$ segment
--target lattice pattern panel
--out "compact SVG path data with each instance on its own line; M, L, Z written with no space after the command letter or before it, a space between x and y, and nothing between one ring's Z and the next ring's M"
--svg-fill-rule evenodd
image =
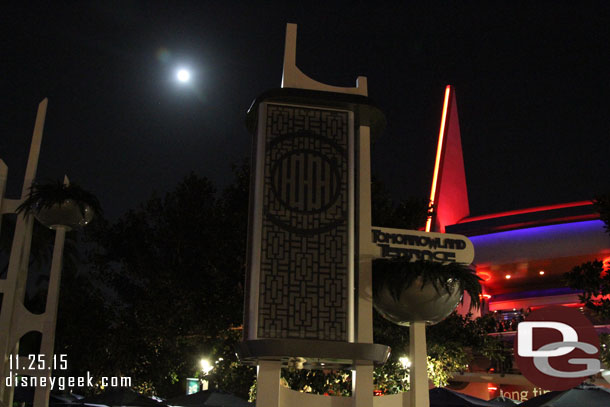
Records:
M263 215L258 326L258 338L293 338L347 341L348 295L348 261L349 251L348 228L348 168L349 112L268 104L267 108L264 167Z

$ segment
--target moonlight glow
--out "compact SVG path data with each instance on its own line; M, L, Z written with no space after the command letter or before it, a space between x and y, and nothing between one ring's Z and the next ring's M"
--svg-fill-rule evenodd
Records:
M177 72L176 76L179 82L185 83L189 81L191 77L191 74L188 70L184 69L179 69Z

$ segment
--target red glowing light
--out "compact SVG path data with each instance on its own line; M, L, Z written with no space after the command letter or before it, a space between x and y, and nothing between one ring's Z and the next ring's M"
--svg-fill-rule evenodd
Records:
M540 276L542 276L546 273L545 272L544 270L540 270L539 273Z
M510 274L506 274L508 275L505 275L506 280L507 279L511 279L511 275Z
M464 220L459 222L460 223L470 222L510 216L551 210L567 208L573 207L593 205L591 201L579 201L575 202L549 205L536 207L509 211L492 214L483 215L465 218Z
M564 307L575 308L579 308L583 306L583 304L581 303L564 303L560 305ZM544 305L539 305L541 306L531 306L529 307L531 311L537 310L544 307Z
M488 386L488 390L491 391L496 391L498 388L495 386Z
M492 227L488 229L489 233L493 232L497 232L530 227L549 225L549 224L564 223L576 222L592 220L598 219L600 215L592 214L585 214L583 215L567 216L555 218L550 220L539 220L523 222L516 222L511 224L503 225ZM460 223L465 223L470 222L468 218L463 221L458 222Z
M492 277L490 273L483 271L478 271L476 274L485 282L490 281Z

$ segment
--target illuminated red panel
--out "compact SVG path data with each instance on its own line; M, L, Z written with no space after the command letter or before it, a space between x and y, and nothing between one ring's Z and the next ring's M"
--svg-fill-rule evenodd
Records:
M592 201L580 201L576 202L557 204L542 206L531 208L524 209L514 210L492 214L482 215L478 216L470 217L463 219L459 223L471 222L504 217L523 214L530 213L547 211L551 210L582 206L587 206L592 205Z
M430 203L434 208L433 216L429 217L426 226L426 231L445 232L445 226L455 224L469 215L469 207L463 158L459 122L455 92L452 86L448 85L446 89L438 141L434 172L430 198Z
M583 215L567 216L553 218L551 219L539 221L539 220L524 222L517 222L510 224L487 228L489 229L489 233L493 233L503 231L519 229L524 229L529 227L542 226L549 224L564 223L577 222L590 220L594 220L599 218L599 216L595 214L587 214Z

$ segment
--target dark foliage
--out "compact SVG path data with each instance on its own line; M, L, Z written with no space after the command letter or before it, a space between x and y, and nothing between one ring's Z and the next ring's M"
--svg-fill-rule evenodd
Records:
M466 353L468 358L472 359L481 356L487 359L496 367L496 371L506 373L510 367L511 353L511 347L506 345L501 338L489 336L488 334L495 331L495 318L493 314L488 314L474 319L471 314L463 315L454 312L439 324L427 327L427 340L430 345L429 353L431 357L438 358L442 357L441 349L461 349Z
M210 354L210 359L215 361L213 369L206 375L202 377L209 382L210 388L222 389L230 392L244 399L248 399L251 386L256 378L256 368L242 364L238 359L235 352L235 346L242 340L241 330L237 329L231 329L224 332L217 342L216 341Z
M55 231L48 228L37 222L33 222L30 252L30 269L39 270L49 265L52 257L54 240L55 240ZM16 225L16 215L7 214L2 217L0 240L0 278L4 278L8 268L9 258ZM63 260L64 266L74 267L77 261L76 236L77 232L71 231L66 234L66 238L64 246L64 256Z
M604 195L600 195L593 199L594 206L600 215L600 219L605 223L606 232L610 233L610 192Z
M610 299L600 297L610 294L610 274L606 273L604 269L604 265L602 261L596 260L595 261L587 262L577 266L564 275L566 285L577 290L583 290L579 296L580 300L584 303L587 308L593 311L603 318L610 318ZM610 260L607 264L610 268Z
M115 368L115 358L113 344L117 333L113 325L116 314L106 297L108 293L104 291L101 284L86 269L63 266L55 343L55 354L67 354L67 369L57 373L63 376L86 376L88 371L95 378L110 375L121 375ZM96 388L85 387L78 390L81 394L91 394Z
M176 395L184 390L180 380L197 374L199 358L210 357L227 344L227 331L242 324L244 265L248 187L249 181L245 164L236 168L236 181L220 194L208 179L191 173L180 182L176 188L161 198L154 196L138 208L129 212L113 223L100 222L91 229L90 235L97 248L91 257L98 274L110 287L115 296L114 308L118 310L113 329L117 332L112 344L112 357L116 362L116 369L126 376L131 376L140 390L167 396ZM235 393L233 388L220 389Z
M396 202L392 198L382 182L375 178L373 178L371 186L372 203L372 225L380 227L387 227L417 230L425 226L427 215L427 200L419 198L410 198Z
M610 274L607 272L610 268L610 261L603 262L598 260L587 262L575 267L564 275L565 284L574 289L583 291L579 297L587 309L592 311L598 317L605 319L610 318L610 300L602 297L606 295L610 294ZM600 218L605 224L606 231L610 234L610 193L597 196L593 201L594 205L600 216Z

